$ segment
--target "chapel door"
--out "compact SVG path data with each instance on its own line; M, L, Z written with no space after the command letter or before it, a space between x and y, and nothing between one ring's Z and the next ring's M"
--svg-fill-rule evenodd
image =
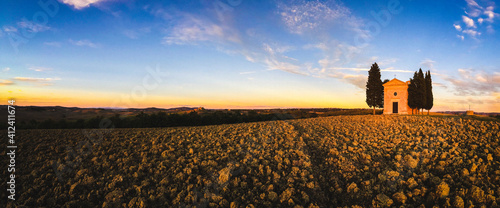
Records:
M393 113L396 114L398 113L398 102L393 102Z

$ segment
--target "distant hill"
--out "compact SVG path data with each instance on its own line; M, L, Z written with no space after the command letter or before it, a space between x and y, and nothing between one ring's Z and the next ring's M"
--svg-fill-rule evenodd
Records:
M371 109L308 108L266 109L205 109L202 107L179 107L166 109L160 108L130 108L126 109L100 108L86 108L51 106L46 107L34 106L16 106L16 127L20 129L57 129L100 128L101 121L105 119L110 120L114 127L119 128L171 127L174 126L193 126L214 125L234 123L241 123L274 120L282 120L343 115L364 115L373 113ZM7 118L7 106L0 106L0 117ZM382 110L378 109L376 114L382 114ZM0 127L7 125L0 123Z
M179 107L166 109L160 108L126 108L122 109L118 108L83 108L73 107L51 106L16 106L16 120L20 122L23 121L27 122L32 120L39 121L50 119L56 121L64 119L68 121L74 121L80 119L88 119L99 116L108 117L118 114L122 116L134 116L142 112L148 114L161 112L170 113L177 113L190 112L197 109L197 107ZM0 118L7 118L7 105L0 105Z

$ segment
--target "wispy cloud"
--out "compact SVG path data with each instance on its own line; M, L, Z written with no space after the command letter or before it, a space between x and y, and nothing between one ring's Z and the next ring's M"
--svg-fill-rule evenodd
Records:
M295 35L311 37L318 42L306 42L301 49L310 50L317 50L324 56L314 61L309 60L305 61L290 54L298 48L291 47L294 43L287 44L286 40L278 39L265 36L265 31L258 32L262 29L258 27L244 27L235 24L241 16L234 12L217 12L212 9L203 10L195 14L176 11L149 6L144 9L153 15L167 21L169 26L163 30L167 33L162 40L162 44L169 45L193 45L204 44L213 46L218 50L233 55L241 55L251 62L261 64L269 70L277 70L298 75L324 78L331 77L356 85L366 75L340 73L335 67L350 67L366 60L357 55L364 52L363 47L350 44L345 41L336 40L335 37L349 37L359 36L364 38L369 36L367 31L363 29L363 22L352 14L349 8L334 0L318 1L292 0L294 1L278 1L277 9L273 14L278 17L286 32ZM172 18L174 13L178 18ZM401 73L405 70L396 70ZM135 37L132 32L131 38ZM336 33L341 30L341 34ZM349 41L354 41L350 37Z
M437 87L441 87L446 89L449 88L445 85L441 83L435 82L433 82L432 85Z
M172 44L181 45L187 44L194 45L202 43L210 44L214 45L217 49L232 54L239 54L244 56L249 61L264 64L268 70L279 70L300 75L308 75L304 67L295 59L284 54L293 49L292 47L275 43L271 44L256 40L255 37L248 33L246 29L242 29L234 26L227 22L225 17L221 17L217 15L217 18L206 18L209 14L204 17L192 14L181 14L182 18L178 20L176 25L168 29L168 34L163 39L163 44L172 45ZM255 46L260 43L262 47Z
M381 72L392 72L407 73L414 73L414 71L408 70L403 70L397 69L390 68L386 69L381 69Z
M454 28L459 32L463 33L456 36L460 39L464 41L466 35L473 39L477 39L485 31L491 34L495 32L491 25L495 20L500 15L494 11L495 7L495 3L489 0L485 0L480 2L483 6L476 1L472 0L466 0L467 6L465 13L465 15L462 15L462 22L453 24Z
M11 70L11 68L10 67L6 67L2 69L3 72L7 72Z
M488 25L487 28L487 32L491 34L495 32L495 31L492 26L493 25Z
M76 40L69 39L69 42L74 45L78 46L82 46L96 48L98 47L98 45L89 40L83 39L85 40L80 40L74 41Z
M434 70L432 69L434 69L434 65L436 62L430 59L426 59L424 60L419 64L422 66L428 69Z
M366 88L367 76L365 75L344 75L342 78L347 81L347 82L352 84L361 89L365 89Z
M314 30L315 29L322 24L333 21L338 19L347 17L350 13L349 9L340 5L333 1L326 2L312 1L307 2L305 1L295 1L290 2L282 2L278 6L279 10L278 11L282 19L285 24L292 33L298 33L300 34L306 31Z
M378 59L378 57L372 57L372 60L370 62L370 67L372 63L373 62L377 61L378 64L382 66L387 66L395 63L399 60L395 58L383 59Z
M42 67L35 66L31 66L30 65L29 70L40 72L49 71L53 70L52 68Z
M470 29L466 30L463 30L463 33L466 34L470 35L470 36L475 38L476 37L480 35L481 35L481 33L477 31Z
M29 21L25 19L21 20L23 21L17 22L17 26L20 28L26 29L28 31L32 33L36 33L48 30L50 29L50 27L40 24L32 22L34 21Z
M172 44L176 44L180 45L185 44L195 44L199 42L212 41L219 42L241 42L237 32L230 27L218 24L208 19L194 16L195 15L185 15L183 19L175 26L171 28L169 34L163 38L163 43L171 45Z
M59 42L44 42L44 45L55 47L61 47L61 43Z
M133 29L127 29L123 31L123 34L127 37L131 39L137 39L141 36L142 36L151 32L151 28L149 27L143 27L145 28Z
M348 70L358 72L365 72L369 71L369 67L360 68L352 67L332 67L328 69L337 70ZM408 73L414 73L414 71L407 70L395 69L393 67L389 67L389 68L380 69L381 72L391 72Z
M484 20L489 22L492 23L493 23L495 18L496 17L500 16L499 14L494 12L493 9L494 11L494 6L491 6L487 7L484 11L484 15L485 15L488 17Z
M6 80L0 79L0 86L12 85L15 83L9 80Z
M491 96L485 96L475 97L467 96L458 98L448 99L440 99L440 103L445 103L448 105L452 105L450 106L445 106L445 109L452 110L469 110L469 106L473 111L477 106L489 106L489 111L496 112L497 112L498 107L497 107L500 103L499 99L493 95L489 95Z
M107 0L58 0L65 4L69 5L78 10L80 10L94 4L98 4L98 3L106 1Z
M32 82L49 82L53 81L60 80L59 78L41 78L25 77L15 77L14 79L19 81Z
M253 74L257 72L254 71L249 71L245 72L241 72L238 74L242 75L247 74Z
M474 0L466 0L467 4L469 7L473 7L474 9L474 7L481 8L483 7L479 6L479 4Z
M269 58L264 61L264 62L267 66L269 70L279 70L295 74L302 75L310 75L307 73L302 71L303 68L301 66L294 64L286 62L280 61L278 59L274 58Z
M3 31L8 33L13 32L17 32L17 28L16 28L12 26L4 26L3 29Z
M50 86L54 85L54 81L62 80L59 78L44 78L26 77L14 77L14 80L22 82L25 82L32 83L38 86Z
M500 91L500 72L489 72L480 70L468 69L458 69L456 75L446 75L440 74L440 77L452 84L455 90L455 95L491 95L492 93Z
M361 20L352 15L351 10L339 2L334 0L320 1L291 0L293 1L283 1L278 3L278 13L285 26L288 28L291 33L302 34L332 27L334 25L339 26L341 25L348 26L343 29L354 31L365 38L369 36L367 31L362 28L363 24Z

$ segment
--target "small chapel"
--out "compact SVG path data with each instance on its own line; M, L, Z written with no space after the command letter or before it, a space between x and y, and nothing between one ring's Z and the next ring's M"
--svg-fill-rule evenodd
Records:
M411 81L404 82L395 78L382 85L384 86L384 107L383 114L411 114L412 112L411 108L408 105L408 86Z

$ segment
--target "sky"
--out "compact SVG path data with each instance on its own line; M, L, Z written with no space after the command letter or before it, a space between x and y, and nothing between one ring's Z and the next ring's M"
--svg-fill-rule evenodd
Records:
M18 105L96 107L127 108L132 107L157 107L164 108L184 106L212 108L367 108L365 88L369 67L376 61L380 67L382 79L399 79L407 82L419 68L432 73L434 99L433 111L455 111L471 109L478 112L500 112L500 15L499 2L488 0L464 0L442 1L410 0L348 1L333 0L317 1L295 0L272 0L266 1L238 0L149 1L98 0L6 0L0 2L0 96L7 104L7 98L15 98Z

